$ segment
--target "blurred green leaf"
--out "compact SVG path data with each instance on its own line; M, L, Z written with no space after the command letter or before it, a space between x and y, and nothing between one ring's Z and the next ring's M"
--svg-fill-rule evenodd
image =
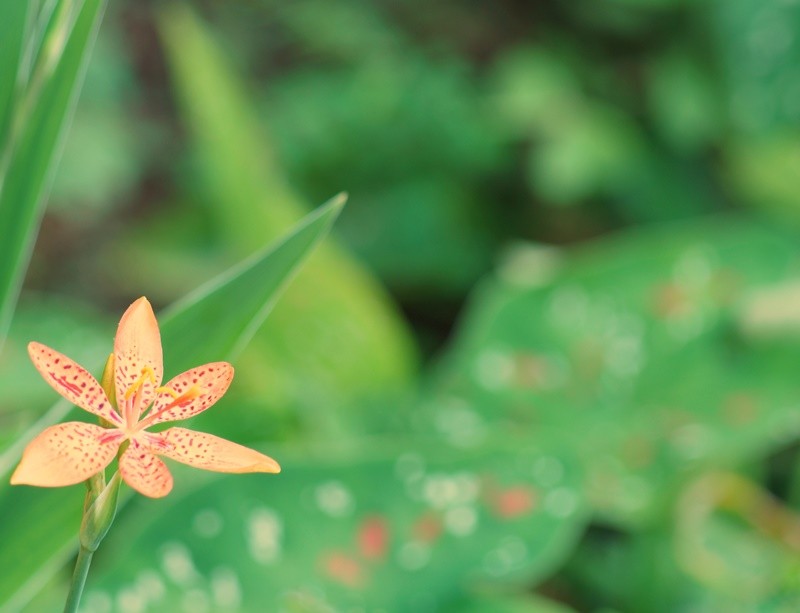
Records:
M797 102L797 92L800 85L800 73L796 70L800 59L800 41L796 35L800 20L800 5L782 0L740 0L734 3L723 0L714 0L704 5L702 15L710 26L708 41L712 45L726 88L727 116L738 133L757 137L775 134L788 127L795 126L800 119L800 106Z
M602 515L629 525L657 521L682 480L706 465L728 465L760 456L800 433L795 406L800 393L796 376L798 322L785 298L795 294L775 290L796 284L794 264L798 256L795 237L767 225L718 220L632 234L575 251L547 280L535 269L527 280L528 259L517 257L477 294L460 327L460 332L439 373L436 393L469 414L473 433L510 425L533 432L554 430L563 434L565 446L585 459L589 498ZM440 426L447 423L438 407L427 419L448 438L467 436L469 432Z
M495 65L493 99L498 111L498 122L511 140L527 145L526 179L531 192L551 207L605 207L633 221L659 221L687 217L717 207L717 197L708 177L677 155L681 148L675 145L676 152L666 150L656 142L619 92L624 85L614 71L602 81L592 71L592 58L582 56L578 50L564 43L552 43L547 50L527 46L509 50ZM689 139L709 139L714 127L715 109L707 87L702 89L691 64L670 64L667 57L653 77L655 120L660 121L668 138L681 139L683 149L692 147ZM688 98L681 108L676 108L679 95Z
M0 40L4 40L4 51L0 56L0 81L4 86L0 91L0 143L6 143L14 114L14 109L19 92L18 85L23 76L20 72L26 38L26 33L30 33L31 22L34 16L33 3L17 2L5 2L0 7Z
M689 43L684 42L671 51L662 54L650 64L648 77L649 83L648 102L654 123L666 141L676 150L684 154L701 151L710 145L720 136L725 120L720 97L714 82L714 77L687 48Z
M115 600L119 593L132 591L144 610L171 610L186 601L187 594L212 610L261 611L346 610L353 607L399 611L435 611L476 586L534 581L551 571L563 558L582 529L584 516L574 466L564 465L558 479L533 486L527 476L537 463L554 461L547 450L530 443L514 452L499 440L474 453L415 444L412 448L388 442L362 449L358 459L343 458L334 451L294 459L278 452L284 470L279 477L245 476L234 481L194 480L202 485L194 491L178 490L169 505L156 506L137 499L120 522L98 567L103 570L87 594L87 602ZM387 459L388 451L397 452L394 460Z
M569 613L574 610L561 603L535 596L503 594L499 595L484 595L465 599L460 601L448 611L455 613Z
M203 362L229 358L241 350L267 315L278 295L309 253L329 230L344 203L344 198L339 196L307 217L294 231L278 244L250 258L181 300L167 311L161 322L161 331L167 368L177 373ZM49 490L20 486L12 488L4 477L0 489L0 515L5 519L0 524L0 566L5 570L0 576L0 607L17 608L33 596L40 585L48 579L74 550L81 512L82 486ZM70 411L67 402L60 402L18 441L0 455L0 473L7 476L21 455L22 447L43 428L66 417L73 419L85 417L85 413L77 409Z
M64 145L64 152L53 181L52 193L48 203L48 214L59 222L74 225L99 224L109 211L124 210L149 171L163 167L170 154L163 129L150 114L140 111L147 100L136 80L134 61L129 55L128 40L116 31L117 15L125 10L125 2L112 4L97 39L91 61L88 66L79 105Z
M308 194L322 193L343 183L353 190L353 201L339 228L340 235L401 300L410 301L422 294L441 300L453 300L467 290L491 265L491 252L506 216L480 207L481 200L495 201L499 195L492 189L494 173L507 158L493 116L463 59L446 54L426 54L409 40L347 61L332 61L333 66L312 65L276 76L267 90L263 106L273 129L275 147L286 166L289 178ZM381 7L362 3L358 12L381 12ZM317 45L311 39L303 47ZM318 19L327 19L321 10Z
M3 39L5 52L0 67L0 78L7 78L0 103L0 174L0 344L8 328L36 234L44 203L63 139L72 114L93 43L105 6L105 0L84 0L80 2L63 0L49 6L54 7L52 21L45 33L23 28L29 35L29 40L19 39L15 29L21 26L23 7L28 9L27 23L32 23L39 17L37 9L39 3L6 2L0 12L2 28L10 28L13 34ZM35 45L36 37L44 35L29 74L25 69L14 70L10 62L33 61L25 55L35 50L26 48L21 50L19 45Z
M357 61L363 58L363 49L368 48L379 55L401 47L402 33L392 26L380 12L382 7L367 3L340 2L332 3L325 0L311 0L298 3L278 3L273 7L277 18L311 51L351 61Z
M290 289L256 340L260 369L271 372L279 387L294 389L293 405L301 404L323 424L339 409L352 411L365 396L388 396L409 386L415 366L415 352L410 335L394 305L368 272L333 244L325 244L309 262L303 277ZM186 6L177 4L164 11L160 23L177 92L194 137L202 164L202 182L208 189L205 199L211 206L214 230L227 250L235 253L250 252L267 236L277 235L307 208L300 198L292 191L239 80L205 27ZM309 396L308 379L315 381L318 392ZM271 402L278 404L287 400L270 394Z
M723 176L726 183L747 204L754 208L769 212L796 225L800 222L800 194L790 177L800 176L800 130L786 129L769 136L733 139L726 148L726 165Z
M729 610L788 611L796 608L798 579L797 546L792 533L798 526L798 517L755 485L743 479L719 473L707 473L679 493L674 510L675 523L633 533L623 533L603 526L590 531L564 569L562 576L570 581L583 602L614 607L619 610L662 612L681 610Z

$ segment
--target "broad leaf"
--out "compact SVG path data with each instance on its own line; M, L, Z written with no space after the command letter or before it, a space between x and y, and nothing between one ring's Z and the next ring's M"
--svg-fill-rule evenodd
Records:
M86 601L116 599L120 593L134 592L146 611L173 610L191 593L212 610L275 611L351 610L437 611L475 586L516 583L540 579L561 563L581 532L585 516L576 466L557 461L546 449L532 443L509 450L505 440L498 444L473 451L458 451L439 446L381 444L379 459L342 458L335 450L301 459L270 449L266 450L282 459L284 472L277 477L256 476L229 481L202 479L203 473L194 472L201 487L173 498L171 505L149 505L142 499L128 509L132 513L121 520L98 568L103 569L92 583Z
M745 462L785 443L800 431L797 419L796 339L800 330L800 295L795 277L796 239L772 227L752 223L715 220L714 224L671 227L605 241L563 256L558 267L551 256L532 251L517 254L476 296L438 378L438 394L473 412L472 421L486 429L509 426L536 433L546 427L567 433L566 446L585 459L589 498L603 515L622 521L650 521L664 514L675 487L699 468ZM432 427L448 422L432 412Z

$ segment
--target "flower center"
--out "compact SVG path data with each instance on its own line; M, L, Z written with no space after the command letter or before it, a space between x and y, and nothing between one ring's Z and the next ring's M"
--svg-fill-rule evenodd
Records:
M149 381L152 385L156 385L156 379L154 371L148 366L144 366L139 377L134 382L125 392L123 400L125 404L124 409L124 414L127 425L131 427L138 421L140 413L141 395L141 391L144 384Z

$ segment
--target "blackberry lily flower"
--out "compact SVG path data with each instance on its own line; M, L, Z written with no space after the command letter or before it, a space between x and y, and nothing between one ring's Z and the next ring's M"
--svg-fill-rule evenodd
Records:
M159 455L202 469L224 473L279 472L280 468L275 460L254 450L212 435L179 427L172 427L160 432L149 432L148 428L157 424L189 418L208 409L227 391L234 374L233 367L226 362L215 362L186 371L162 386L163 369L161 340L157 322L150 303L143 297L133 303L122 316L114 343L114 386L117 410L100 384L88 371L64 355L39 343L31 342L28 347L33 364L48 383L60 394L74 404L99 417L106 427L82 422L68 422L48 427L29 443L10 483L47 487L67 486L84 481L106 468L124 443L129 443L119 459L119 473L129 486L146 496L156 498L166 496L173 488L173 477Z

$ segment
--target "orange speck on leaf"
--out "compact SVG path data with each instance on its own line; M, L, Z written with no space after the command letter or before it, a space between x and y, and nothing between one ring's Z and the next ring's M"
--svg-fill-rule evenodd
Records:
M432 543L437 540L443 531L443 524L441 519L433 513L428 513L417 519L412 528L412 534L415 539L424 543Z
M534 489L528 486L520 485L501 490L494 495L492 502L492 506L496 515L504 519L514 519L532 512L536 506L536 493Z
M331 578L340 583L348 587L354 588L362 586L364 582L364 575L363 570L359 562L347 554L340 552L333 552L323 556L322 564L324 572Z
M656 316L662 319L667 319L684 316L689 312L690 306L689 299L684 289L677 285L670 283L666 283L656 288L654 293L653 308Z
M389 542L389 529L385 518L374 516L365 519L359 527L358 538L359 549L364 558L373 560L384 558L387 554Z

